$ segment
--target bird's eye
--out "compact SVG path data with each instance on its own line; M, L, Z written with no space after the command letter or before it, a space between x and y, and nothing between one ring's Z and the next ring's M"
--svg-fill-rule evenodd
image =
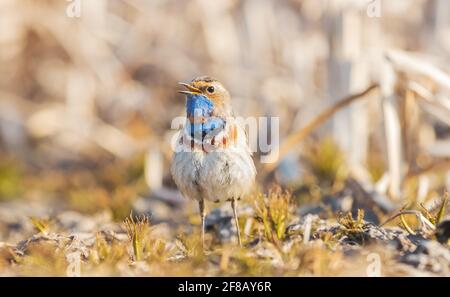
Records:
M215 89L213 86L209 86L207 89L207 92L210 93L214 93Z

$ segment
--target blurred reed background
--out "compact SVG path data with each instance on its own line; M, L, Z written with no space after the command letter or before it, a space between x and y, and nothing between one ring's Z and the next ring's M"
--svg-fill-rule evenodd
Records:
M141 204L168 201L171 206L182 203L168 172L171 154L170 139L176 131L170 129L171 119L184 113L184 97L176 93L178 81L186 81L205 74L218 78L231 91L236 112L242 116L276 116L280 118L281 141L297 133L319 114L348 95L361 92L374 85L373 91L342 108L301 140L284 146L284 155L278 166L262 165L255 157L260 173L258 177L262 190L274 182L289 188L300 198L306 183L319 185L319 194L308 188L305 201L345 188L349 177L361 183L366 191L385 197L390 210L413 201L426 202L441 196L450 181L450 4L447 0L398 0L394 1L334 0L199 0L187 1L165 0L111 0L81 1L80 17L70 17L70 6L78 1L46 0L1 0L0 5L0 210L4 219L15 215L16 208L27 215L43 208L45 213L67 209L91 215L106 209L116 221L128 215L139 197L151 195L155 199L142 199ZM162 220L173 219L173 214L165 205L151 205L153 209L160 207ZM378 5L381 13L379 17L372 15L371 5ZM7 227L2 236L7 239L12 231Z

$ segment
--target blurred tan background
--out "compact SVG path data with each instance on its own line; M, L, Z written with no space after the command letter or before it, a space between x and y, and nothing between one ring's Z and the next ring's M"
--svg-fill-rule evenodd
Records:
M297 190L305 181L321 185L326 178L331 179L331 189L341 175L351 176L400 205L409 199L423 201L438 196L449 184L450 128L450 3L445 0L348 1L342 0L213 0L176 1L172 0L124 1L1 0L0 7L0 210L5 218L19 208L21 214L37 212L41 207L43 214L68 208L91 215L106 209L115 220L122 220L140 197L155 196L156 200L142 199L141 204L167 202L150 206L159 210L162 220L172 217L171 206L182 203L167 171L171 155L170 140L175 132L170 127L172 119L184 113L184 97L176 93L178 81L188 81L197 76L206 74L218 78L231 92L236 113L243 116L279 116L281 141L305 125L322 111L347 95L361 92L374 83L378 89L353 104L345 107L322 125L304 142L290 147L286 158L274 172L260 171L259 180L262 188L273 181ZM3 237L11 236L9 228Z

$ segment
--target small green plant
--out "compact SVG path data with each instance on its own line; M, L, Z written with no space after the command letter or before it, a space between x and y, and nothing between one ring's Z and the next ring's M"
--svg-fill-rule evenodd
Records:
M33 225L38 232L46 235L47 234L48 234L50 230L51 222L49 219L45 218L30 217L30 219Z
M291 217L292 213L291 194L286 191L282 191L280 187L273 187L269 192L267 196L259 195L258 196L254 203L257 219L262 224L265 237L273 242L284 238L287 225Z
M338 222L340 225L342 230L346 232L347 233L357 233L364 232L365 221L364 220L364 210L360 209L358 209L356 218L353 218L353 216L351 212L350 212L345 215L338 218Z
M343 216L339 216L337 220L340 225L340 230L335 234L339 237L347 236L351 240L355 242L363 244L364 242L364 235L366 223L364 220L364 214L365 216L364 210L358 209L356 218L353 218L352 212L350 212Z
M124 226L127 232L130 241L132 245L133 253L133 257L134 261L139 261L143 260L144 249L149 229L149 222L148 217L142 216L136 219L133 218L132 213L128 218L126 218L124 222Z

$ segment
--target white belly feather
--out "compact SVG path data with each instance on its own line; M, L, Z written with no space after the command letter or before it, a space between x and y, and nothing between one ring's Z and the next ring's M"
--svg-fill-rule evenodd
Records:
M237 126L237 141L228 148L224 148L218 151L205 152L201 149L195 149L191 151L183 150L179 147L174 154L171 169L172 175L176 184L183 195L191 199L199 200L203 199L216 202L229 200L234 198L238 199L248 194L254 183L256 172L254 164L248 147L244 130Z

